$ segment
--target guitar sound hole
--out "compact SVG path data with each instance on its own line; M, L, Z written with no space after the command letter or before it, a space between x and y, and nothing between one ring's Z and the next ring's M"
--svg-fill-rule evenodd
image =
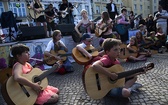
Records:
M40 78L36 77L35 76L34 81L35 83L40 81Z
M117 80L112 80L111 78L107 79L109 80L109 82L113 84L117 82Z
M90 53L92 53L92 51L90 50L87 51Z

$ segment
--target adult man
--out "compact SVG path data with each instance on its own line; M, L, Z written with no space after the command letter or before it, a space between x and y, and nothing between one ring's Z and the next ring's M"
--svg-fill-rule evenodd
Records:
M67 20L66 21L66 23L74 24L74 18L72 13L73 11L73 5L69 2L67 1L69 0L62 0L62 4L61 4L59 9L61 14L60 21L60 23L63 23L63 19ZM65 17L64 18L64 16L65 16Z
M156 21L156 28L161 27L164 34L167 35L167 23L168 15L167 11L163 9L161 5L159 5L158 10L159 11L155 14L154 21Z
M113 2L113 0L110 0L110 3L107 4L106 7L111 19L114 20L116 15L118 15L117 7L116 6Z

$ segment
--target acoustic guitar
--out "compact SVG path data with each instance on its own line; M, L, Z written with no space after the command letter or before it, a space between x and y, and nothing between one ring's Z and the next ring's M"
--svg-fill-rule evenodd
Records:
M54 18L50 18L46 17L46 21L50 23L53 21L54 21L55 18L59 18L56 16L52 17Z
M5 80L7 80L12 74L12 68L4 68L6 69L1 69L0 72L0 83L3 84Z
M53 50L52 50L49 52L53 55L60 56L63 62L64 61L67 59L67 56L71 56L73 54L71 53L67 54L64 50L60 50L57 52L56 52ZM53 65L59 60L55 59L55 57L51 57L44 54L44 59L46 64L49 65Z
M61 17L64 18L69 14L68 11L68 7L64 10L62 11L58 11L61 13Z
M41 16L45 14L44 13L42 13L46 11L41 8L37 9L41 12L39 13L32 9L29 9L29 13L32 18L35 19L36 19Z
M120 53L119 58L124 59L128 58L130 56L134 56L135 58L138 54L139 53L130 52L128 49L126 44L122 44L121 46L120 44L121 49ZM138 50L137 47L133 46L131 47L135 50Z
M109 25L111 25L113 21L111 21L111 22L107 24L105 23L101 24L98 28L98 25L95 30L95 36L100 37L101 37L101 35L107 31Z
M90 61L89 58L88 58L83 54L75 47L74 49L73 47L72 54L72 55L75 60L78 64L84 65L88 63ZM99 52L98 51L99 48L97 49L92 46L89 46L85 48L90 54L94 57L98 56Z
M38 94L31 88L27 86L22 85L15 81L13 76L11 76L2 86L2 93L3 97L8 105L33 105L35 102L37 98ZM58 64L56 65L52 68L46 71L45 72L37 68L35 68L28 74L23 74L24 77L31 81L35 83L38 82L40 82L40 86L42 87L42 90L46 88L48 84L48 81L46 77L47 76L58 68Z
M103 74L98 72L92 68L92 66L89 67L84 74L84 87L87 93L91 98L96 99L100 99L104 97L111 89L118 87L123 87L125 83L125 77L130 76L137 73L144 72L144 68L146 70L152 70L150 69L154 68L154 64L149 62L144 64L147 66L145 66L137 69L126 71L124 71L123 67L121 65L117 64L109 68L104 68L104 69L113 73L116 73L118 76L119 77L115 80L110 79L110 78Z
M6 68L1 70L0 71L0 75L1 79L0 77L0 82L2 85L5 81L6 80L12 75L12 68ZM35 67L42 64L51 59L52 58L49 58L44 60L33 58L29 58L33 60L35 60L31 63L32 67ZM39 63L35 62L37 61L41 61Z

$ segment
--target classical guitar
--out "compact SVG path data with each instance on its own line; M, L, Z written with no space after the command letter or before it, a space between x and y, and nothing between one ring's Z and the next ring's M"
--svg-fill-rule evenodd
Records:
M0 72L0 83L3 84L5 80L7 80L12 74L12 68L4 68L6 69L1 69Z
M34 19L36 19L41 16L45 14L44 13L42 13L46 11L41 8L37 9L41 12L39 13L34 10L30 8L29 11L30 16Z
M121 24L118 24L114 25L114 26L116 30L119 35L125 35L128 31L128 30L130 27L130 25Z
M147 66L145 66L137 69L126 71L124 71L123 67L121 65L117 64L109 68L104 68L104 69L117 74L118 76L119 77L115 80L110 79L110 78L103 74L98 72L92 68L92 66L89 67L86 71L83 76L84 76L84 87L87 93L91 98L96 99L100 99L104 97L111 89L118 87L123 87L125 83L125 77L130 76L137 73L144 72L144 70L149 70L153 68L154 68L154 64L149 62L144 64Z
M95 30L95 36L100 37L103 33L107 31L108 26L111 25L113 21L111 21L111 22L107 24L105 23L101 24L98 28L98 25Z
M61 13L61 17L64 18L69 14L68 11L68 7L64 10L62 11L58 11Z
M82 65L86 64L90 61L89 58L88 58L83 54L75 47L74 49L73 47L72 54L73 57L77 63ZM92 46L89 46L85 48L93 57L98 56L99 52L98 51L99 48L97 49Z
M1 70L0 71L0 75L1 79L0 77L0 83L3 84L5 80L7 80L12 74L12 68L6 68ZM43 64L47 61L51 59L52 58L49 58L44 60L33 58L29 58L33 60L35 60L29 64L33 65L31 66L34 67L35 67L39 65ZM41 61L39 63L35 62L37 61Z
M52 17L54 18L50 18L46 17L46 21L50 23L53 21L54 21L55 18L59 18L56 16Z
M50 53L54 55L59 56L61 57L62 61L65 61L67 58L67 56L71 56L73 54L71 53L67 53L63 50L58 50L60 51L56 52L53 50L51 50ZM44 59L46 64L48 65L52 65L56 63L56 62L59 60L55 59L55 57L50 57L46 55L44 55ZM47 59L49 60L46 60Z
M120 53L119 58L124 59L128 58L130 56L134 56L135 57L139 54L137 53L136 53L129 51L126 44L122 44L121 46L120 44L121 49ZM131 47L135 50L137 50L137 47L133 46Z
M33 105L35 102L37 98L38 94L31 88L27 86L22 85L15 81L13 76L11 76L2 86L2 93L3 97L8 105ZM35 83L36 82L40 82L40 87L41 85L42 89L45 89L47 87L48 83L48 81L46 77L47 76L58 68L58 64L56 65L52 68L46 71L43 71L37 68L35 68L28 74L23 74L24 77L31 81Z

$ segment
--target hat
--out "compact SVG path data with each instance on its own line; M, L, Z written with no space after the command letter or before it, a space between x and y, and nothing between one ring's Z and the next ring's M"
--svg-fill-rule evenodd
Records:
M86 33L85 32L81 38L81 40L86 40L88 38L92 38L92 36L90 34Z

